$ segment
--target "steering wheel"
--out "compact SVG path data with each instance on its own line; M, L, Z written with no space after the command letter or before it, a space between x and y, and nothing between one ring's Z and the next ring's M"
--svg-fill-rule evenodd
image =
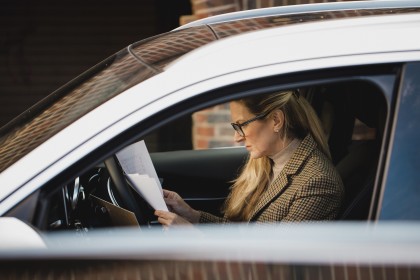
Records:
M122 199L124 208L133 212L135 215L139 223L142 224L150 225L150 220L147 218L146 211L141 211L142 209L145 210L147 209L147 205L140 205L144 207L140 207L134 196L132 189L128 184L123 174L122 168L119 165L115 156L107 158L104 162L107 169L114 185L116 191L121 199Z

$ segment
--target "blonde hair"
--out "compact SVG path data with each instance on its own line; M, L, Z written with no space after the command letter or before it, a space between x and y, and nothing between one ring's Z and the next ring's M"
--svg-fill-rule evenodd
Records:
M265 114L269 117L271 112L278 109L284 112L284 124L280 135L285 138L290 138L295 137L303 140L310 133L316 142L318 147L327 157L331 158L326 138L317 114L307 100L296 91L287 90L274 93L267 95L258 95L241 99L236 101L241 103L252 113L256 115ZM241 173L234 182L229 196L224 207L225 217L233 221L249 221L253 210L257 203L259 198L269 184L272 168L270 159L267 157L263 157L256 159L248 158L247 162L243 168Z

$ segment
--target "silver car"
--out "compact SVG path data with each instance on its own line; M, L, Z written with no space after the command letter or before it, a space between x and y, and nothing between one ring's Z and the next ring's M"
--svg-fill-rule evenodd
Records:
M416 1L358 1L272 8L235 13L202 20L133 44L93 67L28 110L0 130L0 275L11 278L30 276L41 278L101 277L106 278L212 278L373 279L416 279L419 273L420 225L420 190L420 149L420 109L420 3ZM310 101L324 125L335 165L345 185L346 198L338 220L327 223L260 225L204 226L191 230L184 228L163 231L153 214L153 207L127 183L119 154L130 145L145 141L152 164L163 187L177 191L194 208L218 214L234 178L247 156L246 149L225 143L224 148L195 149L190 137L197 137L193 128L198 112L223 107L225 103L236 98L290 88L297 89ZM207 123L223 123L224 119L210 118Z

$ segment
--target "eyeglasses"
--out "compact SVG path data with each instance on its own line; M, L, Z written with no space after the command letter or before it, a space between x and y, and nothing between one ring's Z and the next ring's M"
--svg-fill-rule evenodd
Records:
M237 123L231 123L231 124L233 128L241 137L245 137L245 134L242 128L242 127L247 125L250 123L263 118L267 116L269 114L267 113L262 113L264 114L257 115L257 116L242 123L241 124Z

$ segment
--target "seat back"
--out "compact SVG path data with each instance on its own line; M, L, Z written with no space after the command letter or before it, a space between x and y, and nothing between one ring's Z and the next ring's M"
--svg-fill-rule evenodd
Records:
M345 197L339 217L339 219L346 220L364 220L368 218L369 211L375 180L386 114L386 105L385 100L380 90L374 85L364 82L359 84L353 82L350 84L343 84L331 87L325 94L326 100L332 104L333 112L331 117L333 118L329 133L329 144L334 163L342 179L345 189ZM373 139L354 139L354 132L358 127L354 126L356 118L366 125L376 131Z
M376 143L372 140L366 140L364 141L355 141L349 149L349 153L339 161L336 167L343 181L345 188L345 195L339 219L352 220L364 220L368 218L370 203L374 185L374 181L376 173L377 161L378 156Z

